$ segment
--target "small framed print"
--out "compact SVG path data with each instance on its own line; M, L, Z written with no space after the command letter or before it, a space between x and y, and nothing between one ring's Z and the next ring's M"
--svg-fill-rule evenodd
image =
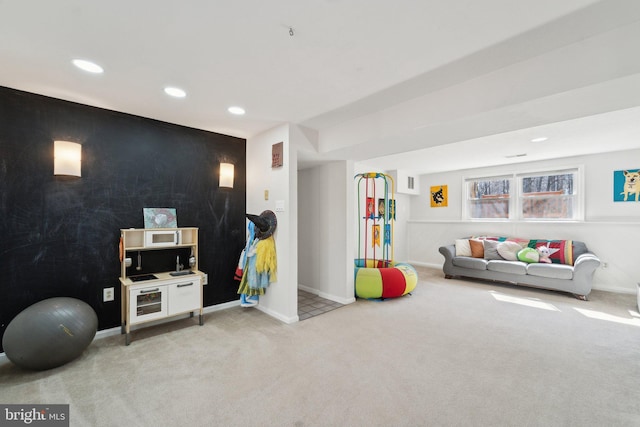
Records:
M431 198L430 207L448 207L448 189L447 185L440 185L438 186L430 186L430 192Z
M272 147L272 168L276 168L284 166L283 165L283 142L278 142L280 143L273 144Z
M177 228L177 217L175 208L143 208L144 228Z
M636 202L640 201L640 169L628 169L626 170L620 170L614 171L613 181L614 185L613 192L613 202Z

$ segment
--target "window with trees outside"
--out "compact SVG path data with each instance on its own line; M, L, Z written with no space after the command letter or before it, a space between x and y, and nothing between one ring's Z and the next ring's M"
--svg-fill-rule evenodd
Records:
M467 198L466 203L466 219L531 220L542 220L557 221L578 220L582 219L582 213L580 195L578 191L581 174L579 168L531 173L515 174L507 176L474 178L465 180Z
M492 177L469 180L467 182L467 208L468 217L474 219L508 219L510 211L510 204L511 177Z

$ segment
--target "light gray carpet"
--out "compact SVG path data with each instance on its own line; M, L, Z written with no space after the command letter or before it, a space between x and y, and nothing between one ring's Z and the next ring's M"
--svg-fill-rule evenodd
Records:
M121 335L95 340L80 358L60 368L44 372L25 372L8 362L0 365L0 403L70 403L71 426L518 426L640 426L640 317L635 317L635 296L593 292L587 303L563 294L460 280L445 280L439 270L418 268L420 281L412 296L382 302L359 300L355 303L289 326L253 309L234 308L206 315L204 327L197 326L197 319L187 319L134 332L131 346L124 346ZM575 309L586 309L609 316L608 321L586 316ZM521 304L547 304L546 309Z

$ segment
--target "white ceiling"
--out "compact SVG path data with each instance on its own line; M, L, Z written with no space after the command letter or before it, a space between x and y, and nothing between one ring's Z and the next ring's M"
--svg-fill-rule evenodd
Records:
M640 2L633 0L439 0L306 0L171 1L153 0L90 2L83 0L0 0L0 85L248 139L281 123L293 123L309 138L308 145L299 146L301 167L333 159L363 160L380 169L408 169L421 173L640 147ZM71 66L73 58L89 59L104 66L104 75L90 75ZM188 93L185 99L168 98L162 91L166 85L180 86ZM240 118L225 112L230 105L241 105L248 113ZM528 140L541 134L551 139L534 146ZM508 159L504 156L524 153L528 156Z

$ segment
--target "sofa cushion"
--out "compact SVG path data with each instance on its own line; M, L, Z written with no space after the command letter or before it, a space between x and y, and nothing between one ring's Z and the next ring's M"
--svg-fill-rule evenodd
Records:
M499 245L499 241L488 240L484 240L484 258L488 260L504 260L500 255L497 250L497 246Z
M470 257L472 254L471 255L471 250L469 242L469 239L456 239L455 242L456 256L466 256Z
M498 243L497 248L498 254L503 258L510 261L517 261L517 254L523 247L519 243L512 241L506 241Z
M527 273L532 276L544 277L548 278L559 279L564 279L571 280L573 277L573 267L571 266L559 264L553 264L537 263L535 264L530 264L526 267Z
M459 267L472 269L477 270L486 270L487 266L487 261L483 259L479 258L465 257L461 257L455 256L452 261L453 265Z
M527 274L527 264L523 262L518 261L490 260L487 265L487 270L506 273L512 274L525 275Z

